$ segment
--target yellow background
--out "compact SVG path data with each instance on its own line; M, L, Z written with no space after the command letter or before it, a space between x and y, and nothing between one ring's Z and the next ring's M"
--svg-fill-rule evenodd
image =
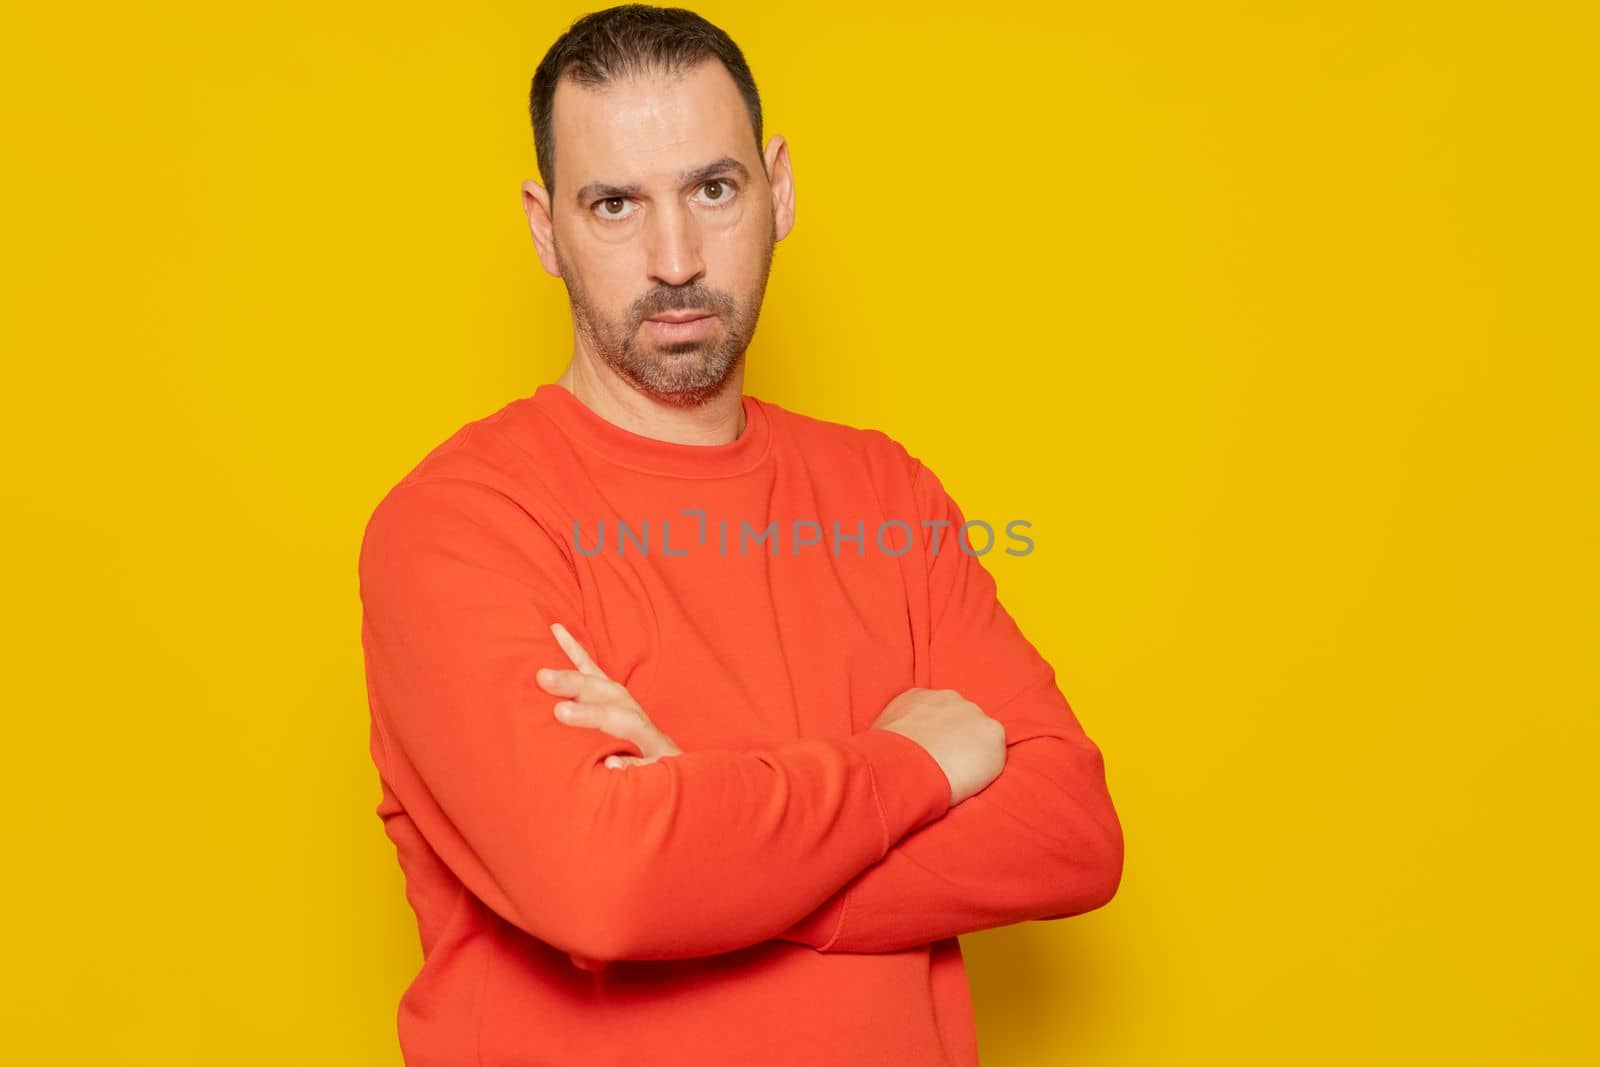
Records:
M1121 893L1096 914L965 937L985 1064L1572 1064L1596 1057L1597 504L1594 35L1578 4L1209 3L698 6L738 40L757 74L771 132L789 137L798 190L798 228L779 248L746 388L795 409L892 433L937 470L970 516L1032 520L1033 555L988 557L1005 601L1046 656L1106 760L1129 846ZM369 763L354 564L362 526L381 493L444 435L558 375L571 349L565 289L539 269L519 208L518 181L537 175L524 101L537 60L582 5L293 4L17 5L4 16L4 318L11 692L4 720L4 1060L20 1064L398 1064L393 1011L420 958Z

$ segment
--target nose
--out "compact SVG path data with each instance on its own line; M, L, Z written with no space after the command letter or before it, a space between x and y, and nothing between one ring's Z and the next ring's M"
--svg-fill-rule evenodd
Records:
M673 205L657 213L649 237L648 268L652 278L670 286L681 286L702 276L704 272L699 227L691 212L680 205Z

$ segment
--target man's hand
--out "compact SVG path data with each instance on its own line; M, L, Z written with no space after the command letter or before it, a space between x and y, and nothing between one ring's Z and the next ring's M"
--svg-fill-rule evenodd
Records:
M986 715L979 706L967 700L956 690L911 688L891 700L870 726L899 733L918 741L940 765L952 785L951 807L988 787L1002 773L1006 760L1007 744L1004 724Z
M624 686L608 677L584 649L560 623L551 623L551 629L558 643L576 666L577 670L541 668L536 677L541 688L554 695L569 698L556 703L554 712L560 721L572 725L599 729L611 736L632 742L639 747L642 757L612 756L606 759L605 766L616 769L651 763L662 757L682 754L680 748L663 732L656 728Z

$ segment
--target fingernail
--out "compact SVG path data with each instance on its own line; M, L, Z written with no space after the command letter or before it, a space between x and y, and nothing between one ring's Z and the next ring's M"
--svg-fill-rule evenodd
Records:
M560 718L565 719L570 718L573 712L572 705L568 702L561 702L556 704L554 710L556 715Z

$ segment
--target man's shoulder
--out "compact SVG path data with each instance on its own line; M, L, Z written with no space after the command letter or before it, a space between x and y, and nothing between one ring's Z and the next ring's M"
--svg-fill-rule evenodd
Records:
M504 424L521 421L529 400L524 397L509 401L497 409L465 423L424 451L419 459L395 482L395 488L430 479L492 480L507 464L506 439L497 432Z
M430 518L471 521L481 526L487 523L526 520L531 496L538 496L538 486L530 484L528 456L516 443L516 436L499 432L506 427L526 420L528 397L508 401L499 408L463 424L429 448L379 498L368 517L368 534L381 523L414 525Z
M870 472L898 480L913 476L920 463L904 444L889 432L874 426L830 419L797 411L763 399L763 404L772 412L774 421L809 461L852 463L864 465Z

